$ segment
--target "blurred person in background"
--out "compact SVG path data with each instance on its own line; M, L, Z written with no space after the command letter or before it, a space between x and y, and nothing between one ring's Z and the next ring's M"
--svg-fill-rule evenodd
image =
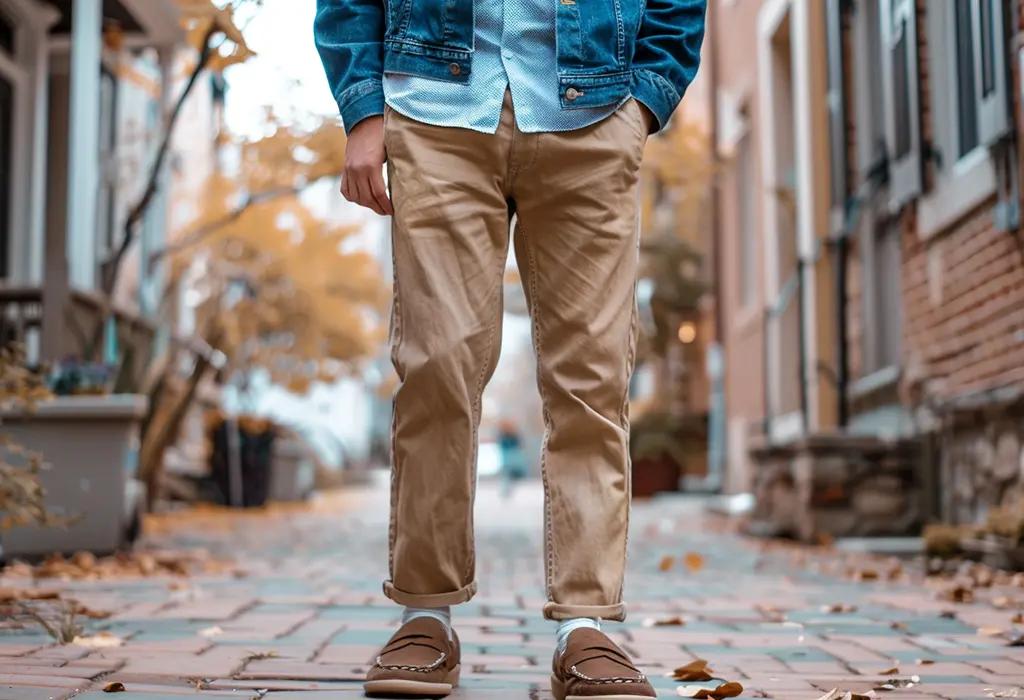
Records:
M557 621L551 689L556 699L655 697L651 683L601 630L601 620L624 620L622 596L629 509L628 388L635 352L639 229L638 180L647 137L665 126L698 71L707 0L624 0L596 3L579 0L317 0L314 38L348 135L341 191L346 199L392 218L395 289L392 330L393 359L400 381L394 400L390 566L384 594L404 608L403 623L367 674L366 691L391 695L447 695L459 681L460 649L449 609L476 594L473 524L474 478L482 393L495 368L501 344L503 276L515 214L514 246L533 322L547 437L541 463L546 489L546 618Z
M498 443L500 448L501 462L501 477L502 481L501 494L504 499L508 500L512 497L515 484L527 476L526 458L519 432L512 421L503 421L499 433Z

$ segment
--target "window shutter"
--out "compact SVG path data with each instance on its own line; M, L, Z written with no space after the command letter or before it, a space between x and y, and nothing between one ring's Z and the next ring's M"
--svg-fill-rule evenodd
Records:
M845 224L845 214L847 194L847 150L844 87L844 60L842 23L844 3L838 0L825 2L825 12L828 67L828 93L831 193L831 204L830 227L833 234L840 232Z
M1008 90L1008 84L1004 48L1007 44L1005 37L1005 0L974 0L976 9L974 26L975 78L977 87L979 139L982 144L991 145L1006 135L1010 128Z
M890 166L890 207L895 210L915 198L922 190L922 166L920 132L919 60L915 0L879 0L882 35L883 71L885 90L886 142Z

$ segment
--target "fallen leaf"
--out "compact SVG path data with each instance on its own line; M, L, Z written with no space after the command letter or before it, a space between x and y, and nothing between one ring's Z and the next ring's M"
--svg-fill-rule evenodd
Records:
M890 676L899 674L899 670L896 666L891 668L887 669L880 672L879 675Z
M113 613L109 611L95 610L80 604L75 609L75 614L92 619L107 619L113 615Z
M848 691L842 691L838 689L833 689L819 699L820 700L872 700L874 695L873 691L870 695L864 695L855 693Z
M705 682L713 680L712 672L707 666L707 661L702 659L698 659L686 665L678 668L672 672L671 677L684 682Z
M198 630L198 635L207 638L215 637L223 634L223 630L218 626L212 626L214 627L205 628L199 631Z
M879 571L872 569L858 570L854 576L854 580L865 581L872 581L877 580L880 576Z
M123 683L116 681L108 682L103 688L103 692L110 693L116 693L125 692L126 689Z
M915 663L918 665L931 665L935 663L935 661L931 659L921 658L923 659L917 659Z
M72 640L72 644L91 649L100 649L115 648L123 646L124 642L121 638L108 632L100 632L95 635L82 637L78 636Z
M1024 613L1016 613L1011 620L1011 624L1024 624Z
M685 622L681 617L675 616L677 617L661 618L647 618L643 620L642 625L644 628L671 626L685 626Z
M1006 647L1024 647L1024 634L1016 634L1006 642Z
M1003 629L996 627L985 627L977 629L977 635L985 637L994 637L999 636L1003 634Z
M890 628L894 630L903 630L907 629L907 624L900 621L894 621L890 624Z
M821 612L828 614L836 614L856 612L857 608L856 606L847 604L835 604L831 605L825 605L821 607Z
M90 570L95 568L97 564L97 560L94 554L82 551L75 554L72 558L70 563L84 570Z
M666 556L661 559L659 566L659 570L663 572L669 571L674 565L674 558L671 556Z
M24 589L5 589L0 589L0 604L30 601L35 601L56 600L60 598L60 593L56 591L46 590Z
M956 603L970 603L974 601L974 593L972 589L962 585L957 585L941 592L940 597L945 600ZM955 616L954 612L951 616Z
M698 573L704 566L704 560L703 556L697 553L691 552L686 554L684 561L687 570L691 573Z
M682 697L703 699L720 700L727 698L737 697L743 693L743 687L740 683L734 682L728 682L713 688L708 688L701 686L682 686L677 689L677 693Z

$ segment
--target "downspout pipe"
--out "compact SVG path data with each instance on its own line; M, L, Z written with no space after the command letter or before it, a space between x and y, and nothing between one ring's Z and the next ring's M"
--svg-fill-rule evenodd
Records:
M834 246L834 271L836 306L836 373L837 427L842 430L849 426L849 402L848 398L849 376L847 311L848 300L846 295L848 246L847 235L841 234L836 240Z

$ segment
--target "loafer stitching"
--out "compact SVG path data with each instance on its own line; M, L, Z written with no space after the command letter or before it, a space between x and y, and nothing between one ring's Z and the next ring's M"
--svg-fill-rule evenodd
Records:
M392 670L409 671L423 673L429 672L439 667L447 658L447 654L442 652L439 658L434 662L427 666L418 666L400 665L384 664L380 656L377 657L375 665L380 668L388 670Z
M588 676L580 672L576 666L572 666L569 670L571 674L582 680L592 683L603 684L623 684L644 683L647 679L645 675L639 672L636 678L617 677L597 679Z

